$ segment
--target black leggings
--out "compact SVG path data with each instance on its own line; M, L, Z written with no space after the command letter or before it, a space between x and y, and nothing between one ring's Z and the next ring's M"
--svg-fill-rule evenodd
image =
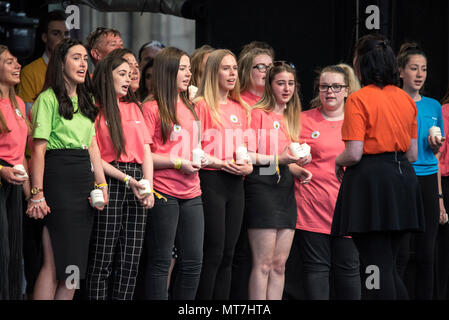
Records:
M358 253L356 248L352 239L341 237L333 237L329 235L299 230L300 238L300 250L303 263L303 274L305 295L307 300L330 300L330 275L332 271L334 281L335 293L335 300L360 300L361 296L360 279L360 269Z
M244 205L244 193L242 177L219 171L201 170L200 175L204 213L205 230L204 231L203 264L201 273L200 282L197 293L197 299L204 300L224 300L229 299L231 280L232 263L236 244L240 231L243 217Z
M397 270L396 261L399 250L404 234L399 232L370 232L372 233L356 234L352 235L355 244L358 250L360 259L361 269L360 276L361 274L362 300L408 300L408 295L407 290ZM376 281L378 281L379 287L376 286Z
M415 293L411 297L418 300L428 300L433 299L435 270L435 255L436 241L439 223L439 212L438 185L437 174L426 176L418 176L421 192L424 210L425 226L425 232L414 234L413 236L415 252L416 270L414 281ZM405 272L410 253L410 243L411 235L403 239L400 255L398 266L402 277Z

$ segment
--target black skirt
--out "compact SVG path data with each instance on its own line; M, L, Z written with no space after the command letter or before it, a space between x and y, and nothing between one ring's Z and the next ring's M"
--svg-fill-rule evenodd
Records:
M51 211L44 219L43 223L48 228L53 248L57 279L64 280L69 276L73 275L73 268L78 268L80 279L84 279L87 267L89 244L93 223L94 211L88 200L91 191L94 187L94 179L88 150L68 150L48 150L45 155L44 190L46 201Z
M270 174L268 167L259 166L255 166L253 172L245 178L245 223L248 229L296 229L297 212L296 203L294 192L294 179L287 166L280 166L280 174L281 178L279 182L277 174Z
M339 191L332 224L331 234L337 236L343 236L360 233L392 231L424 231L423 208L419 184L413 168L403 153L385 153L377 155L364 155L358 164L347 168Z

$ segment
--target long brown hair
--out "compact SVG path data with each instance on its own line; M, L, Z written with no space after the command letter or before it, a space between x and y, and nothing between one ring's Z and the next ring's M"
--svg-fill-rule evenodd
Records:
M8 93L0 91L0 97L2 98L6 98L4 95L8 94L8 97L12 104L16 110L16 111L19 110L19 113L26 123L28 128L28 132L32 131L31 130L31 125L27 118L26 117L20 110L19 105L16 98L16 94L14 88L14 86L10 86L8 92ZM0 109L0 134L8 133L11 131L7 125L6 121ZM4 53L9 51L8 47L4 45L0 45L0 57ZM1 60L3 60L3 59L0 60L1 65L2 65L6 62Z
M189 57L187 53L175 47L168 47L161 50L154 60L152 81L153 86L154 98L157 102L161 120L161 127L163 143L167 141L172 130L173 124L179 124L176 112L178 93L177 78L181 57L185 56ZM180 98L191 112L198 121L198 117L189 99L187 90L178 94Z
M285 72L293 74L295 83L295 87L293 96L287 104L284 113L285 124L287 133L292 141L298 141L301 127L301 109L302 109L298 91L298 84L295 70L287 62L281 62L277 63L275 62L273 67L268 70L265 85L265 89L264 94L259 102L253 106L253 109L259 108L268 113L273 111L276 105L276 101L272 87L272 84L276 75L280 73Z
M73 119L74 109L72 101L69 96L66 89L63 67L67 60L68 51L74 46L79 45L84 47L82 43L78 40L70 38L66 38L58 42L53 51L47 68L44 86L41 92L43 92L49 88L52 89L58 101L59 107L58 111L61 116L66 119L69 120ZM87 68L84 83L77 84L76 89L76 93L78 97L78 103L79 111L93 122L95 121L98 111L92 100L91 90L91 79Z
M101 116L104 116L108 124L108 130L111 138L115 153L116 160L118 160L122 154L126 155L125 146L126 141L124 137L120 113L117 101L117 96L114 87L113 71L118 67L124 63L128 63L125 59L119 56L110 56L108 55L97 63L93 76L93 90L96 102L99 108L99 120L101 120ZM121 100L128 102L132 102L140 107L140 105L132 92L131 87L128 88L128 94ZM98 121L97 128L98 128L100 121Z

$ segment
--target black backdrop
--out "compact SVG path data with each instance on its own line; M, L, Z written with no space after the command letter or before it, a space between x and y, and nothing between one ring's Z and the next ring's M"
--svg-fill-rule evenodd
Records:
M275 49L276 59L291 61L297 68L303 103L305 109L313 94L313 83L316 69L331 64L342 62L351 63L357 28L357 0L270 1L262 0L228 0L224 1L208 0L198 0L206 6L202 15L197 14L196 35L197 47L203 44L209 44L216 48L228 48L238 55L243 45L255 40L268 42ZM439 100L443 97L448 85L448 69L449 1L403 0L387 0L373 1L359 0L359 36L372 32L378 32L387 36L392 42L393 49L397 52L402 42L409 40L417 41L428 55L429 72L426 88L426 94ZM372 4L379 6L381 23L380 30L366 30L365 21L369 14L365 14L365 9Z

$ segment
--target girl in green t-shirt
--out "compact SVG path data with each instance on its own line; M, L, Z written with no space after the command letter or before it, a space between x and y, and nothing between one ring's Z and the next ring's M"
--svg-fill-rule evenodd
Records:
M94 212L89 202L89 195L95 185L102 189L104 204L108 204L108 192L98 147L95 139L94 122L97 112L88 89L89 74L87 61L88 57L86 49L77 39L63 39L55 48L49 62L44 89L33 106L31 112L34 127L31 164L32 195L27 212L30 217L43 220L44 227L42 234L43 264L35 285L33 298L39 300L71 300L86 272L89 243L93 222Z

